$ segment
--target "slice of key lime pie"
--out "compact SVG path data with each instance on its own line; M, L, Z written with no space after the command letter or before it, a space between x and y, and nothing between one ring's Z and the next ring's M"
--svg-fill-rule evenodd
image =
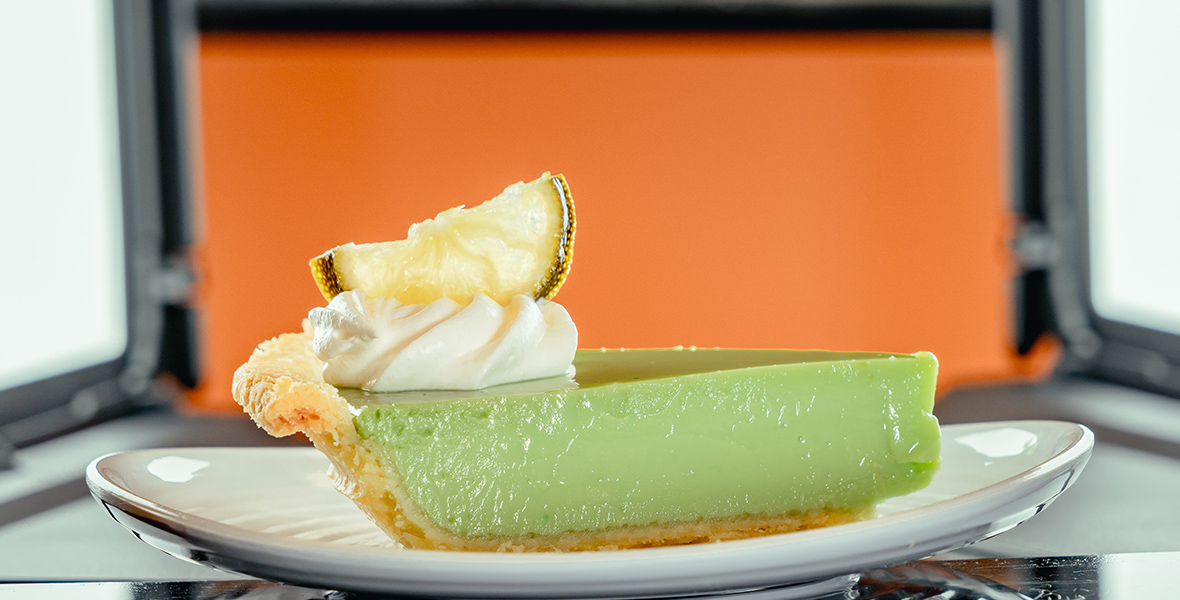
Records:
M868 516L880 500L926 487L938 465L940 437L932 411L937 365L933 355L730 349L577 350L577 331L567 311L551 300L569 271L574 231L573 203L564 177L546 175L534 182L514 184L498 197L473 209L453 209L411 228L406 241L342 246L312 260L312 271L329 304L312 310L303 331L264 342L234 376L234 397L265 430L279 437L302 431L331 460L337 486L395 540L410 548L505 551L618 549L737 539L836 524Z

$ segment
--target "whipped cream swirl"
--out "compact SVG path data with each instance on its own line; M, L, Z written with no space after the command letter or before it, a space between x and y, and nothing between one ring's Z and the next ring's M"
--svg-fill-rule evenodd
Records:
M500 384L573 373L572 363L577 344L577 330L567 311L560 304L517 294L506 307L479 293L465 306L445 297L425 305L404 305L391 298L368 298L360 290L338 294L325 308L313 308L308 316L314 331L313 352L326 363L323 373L326 382L343 387L356 387L372 391L433 390L473 390Z

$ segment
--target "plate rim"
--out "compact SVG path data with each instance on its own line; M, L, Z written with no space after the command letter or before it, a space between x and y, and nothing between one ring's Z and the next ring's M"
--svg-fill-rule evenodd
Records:
M114 508L149 528L160 528L203 551L231 557L253 556L247 575L267 577L266 565L276 561L321 564L315 557L326 552L339 558L332 566L345 568L302 578L283 577L285 581L361 591L496 596L555 595L551 585L568 582L571 571L610 567L616 583L597 586L602 591L621 591L620 582L630 594L665 590L669 585L643 586L643 572L677 563L690 563L725 556L746 566L738 571L729 568L725 581L769 585L775 583L755 574L778 567L778 571L796 573L785 582L801 583L798 573L806 571L815 579L915 560L979 541L1022 522L1027 516L997 531L991 524L973 524L1013 503L1004 499L1015 495L1022 499L1068 474L1066 481L1039 504L1024 508L1036 513L1070 486L1087 461L1094 445L1093 433L1083 425L1064 421L1023 420L942 425L944 444L954 433L1019 426L1056 430L1054 440L1060 447L1047 459L1006 479L928 505L857 522L811 530L713 544L575 553L481 553L336 545L325 548L326 542L290 538L242 529L216 520L176 510L124 488L103 475L104 461L163 452L223 452L257 451L319 454L314 448L231 448L201 447L145 449L105 455L94 460L87 468L86 480L94 497L109 509ZM893 558L884 563L859 558L838 569L814 567L846 538L887 537L920 517L928 527L945 527L948 533L937 539L910 543L908 552L895 547L882 550ZM778 555L800 545L816 546L816 557L787 569L774 561ZM456 567L490 578L474 589L470 584L438 585L438 576L445 571L453 580ZM143 531L117 517L115 518L147 543L159 547L138 533L153 536L159 532ZM700 576L687 578L679 588L699 587ZM374 570L391 573L398 577L371 577ZM529 571L530 582L517 581L521 571ZM983 527L978 533L963 539L963 531ZM587 595L584 589L578 589L576 595Z

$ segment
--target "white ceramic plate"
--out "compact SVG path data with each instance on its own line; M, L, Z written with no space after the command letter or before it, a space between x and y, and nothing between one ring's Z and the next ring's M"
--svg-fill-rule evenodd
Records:
M701 594L779 586L814 586L823 581L848 581L851 573L907 562L974 543L1015 526L1034 515L1071 485L1089 458L1094 435L1082 425L1050 421L1019 421L943 426L943 466L927 489L880 504L877 518L846 525L740 541L666 548L560 554L499 554L408 550L394 546L352 503L336 492L326 476L327 460L315 450L301 448L261 449L205 448L145 450L106 456L91 464L86 475L92 492L116 519L144 541L171 554L228 571L312 587L436 597L630 597Z

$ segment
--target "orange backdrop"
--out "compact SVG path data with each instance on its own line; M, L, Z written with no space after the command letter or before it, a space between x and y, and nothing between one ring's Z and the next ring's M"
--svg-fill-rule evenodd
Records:
M990 38L981 34L592 34L208 34L202 39L200 77L203 148L204 239L198 250L206 384L191 397L196 407L230 407L230 376L259 341L298 328L309 308L323 304L309 274L306 260L338 244L401 239L409 225L457 204L476 205L515 181L533 179L546 170L566 173L578 208L578 231L573 272L557 298L575 317L582 347L663 346L787 347L936 352L941 364L940 385L1017 376L1030 368L1010 354L1009 228L1002 192L997 60Z

